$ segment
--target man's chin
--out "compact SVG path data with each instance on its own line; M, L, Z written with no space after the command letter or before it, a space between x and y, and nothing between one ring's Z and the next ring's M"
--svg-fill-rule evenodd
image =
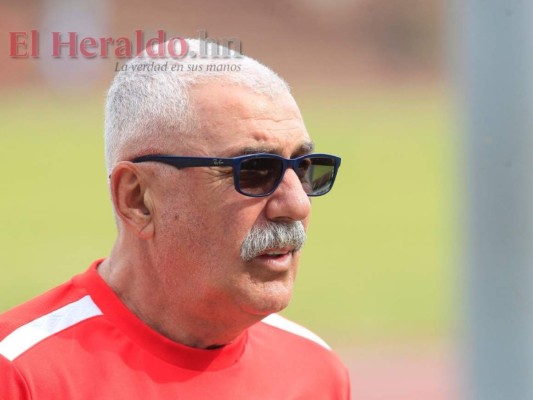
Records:
M292 296L292 290L286 290L286 293L271 293L265 294L259 298L256 297L253 301L250 301L243 307L247 313L254 315L258 317L265 317L271 314L279 312L286 308L289 304Z

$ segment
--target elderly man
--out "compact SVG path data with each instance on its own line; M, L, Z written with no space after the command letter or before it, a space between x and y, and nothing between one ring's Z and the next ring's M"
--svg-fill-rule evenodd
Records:
M118 229L118 237L109 257L95 262L85 273L0 317L0 399L215 399L219 400L346 399L350 397L347 370L322 340L308 330L275 314L289 303L310 213L310 196L324 195L331 189L341 160L334 156L315 153L298 108L285 83L268 68L249 58L217 60L221 65L238 64L238 71L218 67L217 71L156 71L133 67L148 60L139 56L117 75L107 97L105 144L109 183ZM214 61L158 59L148 62L204 66ZM188 41L192 49L199 43Z

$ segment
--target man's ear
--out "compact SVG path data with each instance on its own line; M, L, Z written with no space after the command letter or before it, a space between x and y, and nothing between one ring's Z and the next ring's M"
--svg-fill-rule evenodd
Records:
M114 169L110 177L110 189L116 214L123 222L128 227L139 237L143 239L148 239L154 236L153 206L147 186L146 181L134 164L127 162L120 162Z

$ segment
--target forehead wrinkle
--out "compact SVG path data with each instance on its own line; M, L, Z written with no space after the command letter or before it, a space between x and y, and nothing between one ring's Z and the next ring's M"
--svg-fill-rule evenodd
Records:
M253 123L251 124L250 135L254 140L268 142L274 140L281 139L288 136L297 136L303 134L306 138L308 135L303 120L290 118L282 119L275 121L269 118L259 120L257 119L253 119Z
M244 121L251 120L253 120L259 122L265 121L270 122L274 122L276 123L288 121L295 122L295 121L302 122L302 119L300 114L295 112L294 115L291 116L287 118L277 118L274 116L270 116L266 118L258 118L258 117L254 115L242 116L240 119Z

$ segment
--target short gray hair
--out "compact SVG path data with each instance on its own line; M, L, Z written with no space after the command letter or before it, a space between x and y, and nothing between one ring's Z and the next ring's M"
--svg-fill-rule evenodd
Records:
M160 58L150 57L144 52L129 62L116 74L107 96L105 115L105 152L106 168L109 175L117 162L138 156L140 152L163 152L162 145L166 136L192 132L197 124L189 99L190 88L196 85L212 83L226 83L244 86L259 94L264 94L272 97L290 91L286 82L270 69L252 58L241 56L219 45L217 54L225 54L221 50L229 52L230 58L193 58L186 56L181 59L169 57ZM200 54L200 41L196 39L187 39L188 50ZM166 65L166 71L153 71ZM138 68L143 65L154 65L150 68ZM195 66L203 65L201 72ZM172 71L173 65L177 65L176 70Z

